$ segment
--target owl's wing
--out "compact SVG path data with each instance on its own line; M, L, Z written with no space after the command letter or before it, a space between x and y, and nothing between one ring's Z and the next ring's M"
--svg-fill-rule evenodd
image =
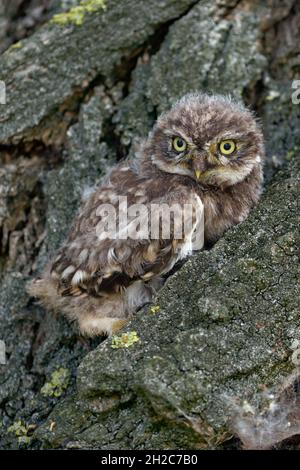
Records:
M124 215L121 208L117 214L116 225L112 216L106 224L105 229L106 235L111 230L108 237L104 237L103 218L90 226L82 227L84 216L79 224L81 228L61 249L51 268L51 276L57 280L59 292L63 295L79 295L86 293L93 295L103 295L121 290L137 279L148 280L169 271L184 251L188 252L191 244L191 235L199 221L199 208L202 204L198 196L184 188L161 199L156 199L144 205L138 217L124 224ZM119 221L123 220L122 229L114 230ZM171 221L168 228L169 215L165 212L171 206L170 217ZM190 207L187 211L183 211L184 207Z

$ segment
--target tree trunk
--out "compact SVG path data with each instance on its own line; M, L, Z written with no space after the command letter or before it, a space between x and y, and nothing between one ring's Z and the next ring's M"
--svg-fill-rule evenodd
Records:
M45 9L26 32L30 36L9 47L0 57L0 79L6 85L6 104L0 104L0 337L6 344L6 364L0 365L0 387L1 447L6 448L159 448L217 448L235 433L246 447L269 447L300 431L286 384L294 383L300 345L299 286L299 187L300 110L294 80L300 79L300 6L298 1L180 0L89 0L81 3L71 0L68 12L62 2L45 2ZM262 122L266 141L266 189L259 207L253 211L246 222L232 229L210 250L197 254L167 280L157 299L155 313L146 307L123 331L136 331L139 340L127 349L113 349L111 339L83 340L63 318L54 318L31 301L25 291L26 281L41 268L66 235L84 189L96 183L112 164L121 158L134 154L135 145L151 128L158 114L184 93L197 90L234 94L255 110ZM6 21L6 34L2 33L2 50L15 38L9 25L17 23L22 11L8 12L7 6L0 13L0 22ZM269 405L271 401L290 410L291 427L286 429L286 415L274 428ZM257 416L263 416L265 426L257 438ZM263 390L273 390L275 397L266 399ZM241 446L239 439L229 441L232 446ZM57 14L42 26L51 11Z

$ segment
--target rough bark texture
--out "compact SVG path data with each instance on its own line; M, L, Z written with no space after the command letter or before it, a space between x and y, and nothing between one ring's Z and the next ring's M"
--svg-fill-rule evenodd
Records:
M0 50L4 50L13 40L30 35L4 52L0 58L0 80L6 81L7 104L0 107L0 339L5 340L7 363L0 366L1 447L124 448L187 448L218 447L233 434L236 397L260 404L262 387L272 387L276 392L295 367L295 342L299 341L299 270L297 251L299 244L299 192L300 106L292 103L292 80L299 79L300 9L297 0L250 1L215 0L87 1L82 9L65 12L79 3L73 0L68 2L45 2L44 9L24 32L24 18L32 18L35 1L26 2L28 11L12 10L8 1L0 11L0 21L5 23ZM127 349L113 349L111 339L87 341L77 337L71 326L61 318L53 318L29 300L24 288L29 276L40 269L65 236L84 189L94 184L116 160L134 153L135 143L148 132L158 114L183 93L199 89L236 94L256 110L264 126L267 155L266 174L268 183L262 202L245 223L233 229L209 251L196 255L168 280L157 300L160 310L154 315L146 307L124 331L137 331L139 340ZM35 32L36 27L49 18L51 12L59 14ZM20 36L12 34L13 24L20 24ZM286 169L277 171L285 159L289 163Z

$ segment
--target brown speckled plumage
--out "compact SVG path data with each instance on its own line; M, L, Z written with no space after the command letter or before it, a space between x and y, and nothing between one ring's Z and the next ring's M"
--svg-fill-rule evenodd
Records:
M119 163L105 179L100 187L96 188L84 203L73 225L68 238L41 277L30 284L29 291L49 309L66 314L72 320L77 320L81 333L91 336L114 331L124 324L136 310L151 299L161 283L161 275L169 271L180 257L180 248L186 240L174 240L172 233L169 240L100 240L96 228L100 218L97 208L106 203L117 205L119 196L127 196L128 205L139 203L148 205L155 203L193 203L198 195L204 206L205 234L206 244L215 241L232 225L242 222L259 199L262 185L263 138L258 125L251 112L242 105L226 97L201 94L191 94L184 97L168 112L160 116L153 130L141 147L135 159ZM231 155L221 155L219 144L226 139L236 142L236 151ZM187 151L180 153L175 151L172 143L175 136L187 143Z

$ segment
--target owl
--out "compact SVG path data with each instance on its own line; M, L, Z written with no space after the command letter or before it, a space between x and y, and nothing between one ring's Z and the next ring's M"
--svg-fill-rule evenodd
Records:
M120 200L126 199L127 209L137 204L147 208L162 204L182 206L188 202L194 207L201 205L204 209L204 244L212 244L230 227L243 221L260 197L263 180L262 166L264 154L263 137L260 127L252 113L243 104L225 96L197 93L186 95L174 104L172 108L159 117L148 137L140 145L135 157L118 163L84 201L65 242L40 277L29 284L29 293L48 309L67 316L71 321L75 321L81 334L89 336L112 334L124 325L136 311L151 300L162 284L163 276L173 268L176 262L191 253L191 237L198 223L196 212L192 210L190 230L177 237L173 227L168 236L161 236L161 225L158 236L126 237L103 235L103 207L116 209L116 222L120 222L124 209L120 209Z

